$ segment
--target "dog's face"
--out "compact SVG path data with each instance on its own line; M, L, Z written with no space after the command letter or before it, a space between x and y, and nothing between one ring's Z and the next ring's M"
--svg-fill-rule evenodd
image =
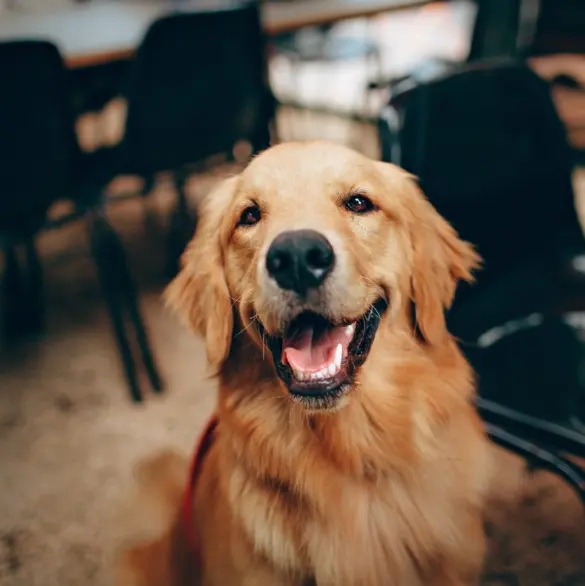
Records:
M312 410L336 408L352 386L359 369L364 365L382 322L389 327L406 327L411 301L415 303L418 329L428 345L444 343L447 334L443 313L452 300L458 278L471 279L470 271L479 261L469 244L463 243L420 193L413 178L395 166L373 161L339 145L316 142L284 144L271 148L253 160L240 175L229 179L207 197L196 235L185 256L184 268L169 288L168 299L206 339L209 361L218 368L228 358L234 336L244 331L259 347L268 346L277 375L282 379L290 397Z

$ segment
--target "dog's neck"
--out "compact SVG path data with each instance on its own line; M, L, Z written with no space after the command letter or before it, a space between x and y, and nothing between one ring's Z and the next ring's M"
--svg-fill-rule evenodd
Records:
M367 362L359 373L346 405L335 412L309 413L289 398L268 356L251 341L243 336L234 344L231 354L220 375L219 407L222 424L231 438L237 457L245 461L250 453L249 467L267 469L259 472L269 478L280 474L270 474L270 468L286 461L292 470L301 470L307 458L322 461L323 466L365 481L405 471L430 447L423 445L429 430L447 420L454 404L468 399L473 387L470 372L462 377L461 364L464 360L454 344L449 344L439 353L431 354L428 349L413 343L411 336L396 334L386 330L379 332ZM439 406L433 401L433 391L439 385L446 387L451 391L440 395L452 398ZM415 420L412 403L420 400ZM448 363L452 363L452 378L444 375L450 371ZM395 352L388 352L387 348L396 348Z

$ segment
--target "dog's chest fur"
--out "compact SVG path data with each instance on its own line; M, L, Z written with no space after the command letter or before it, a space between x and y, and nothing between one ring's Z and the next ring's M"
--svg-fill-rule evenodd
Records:
M442 527L448 532L450 525L450 508L447 502L444 507L429 507L429 495L414 486L409 488L403 481L388 479L375 485L363 485L345 480L344 488L332 498L331 507L315 507L302 492L296 491L287 485L271 481L259 482L250 478L243 469L237 467L230 483L230 502L254 550L272 562L274 566L299 577L299 585L310 584L324 586L408 584L414 586L421 584L425 573L420 567L431 565L436 552L442 549L440 542L448 536L437 534L436 527Z

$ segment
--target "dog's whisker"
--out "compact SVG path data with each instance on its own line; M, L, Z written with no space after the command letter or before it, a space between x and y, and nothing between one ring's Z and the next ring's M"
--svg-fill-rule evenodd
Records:
M254 321L257 321L257 317L258 316L254 315L249 323L237 333L234 337L235 338L236 338L243 333L248 329L254 324Z
M267 347L266 348L265 333L263 329L262 331L261 339L262 341L262 356L263 360L265 360Z
M378 309L374 306L372 308L375 312L376 313L378 318L381 320L382 317L381 314Z
M379 296L387 303L385 304L389 304L389 300L384 290L382 290L378 284L370 278L364 275L359 275L359 278L367 282L372 284L378 290Z
M253 293L253 288L250 288L250 289L243 292L242 293L239 298L234 297L230 295L230 298L232 302L232 309L238 303L240 303L244 296L248 294Z

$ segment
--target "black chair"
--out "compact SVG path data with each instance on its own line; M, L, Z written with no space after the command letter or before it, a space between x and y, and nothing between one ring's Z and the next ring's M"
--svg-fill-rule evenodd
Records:
M78 117L88 113L96 113L102 111L109 102L124 95L125 91L125 82L127 78L130 61L129 59L118 59L100 63L75 67L68 70L70 88L72 95L72 105L74 116ZM104 138L99 135L94 138L98 144ZM97 133L101 130L101 126L96 126Z
M252 153L270 146L275 104L267 79L265 41L257 3L244 3L234 7L190 13L177 13L162 18L151 25L131 65L127 87L128 108L125 132L120 146L95 153L102 169L101 184L105 185L117 174L132 174L144 177L147 193L159 172L172 170L178 194L178 202L173 215L169 256L173 273L178 258L194 229L195 219L188 207L184 187L186 178L195 165L214 155L221 154L233 158L234 146L240 141L249 142Z
M0 239L0 246L5 254L5 269L2 282L4 309L3 329L8 341L20 334L38 332L43 326L42 270L34 239L41 230L57 229L66 223L79 219L85 222L93 257L108 307L132 397L137 401L142 397L125 322L125 314L130 318L152 387L158 392L162 387L148 344L146 333L139 312L134 285L128 269L124 248L106 218L100 200L100 191L85 177L88 168L77 142L69 100L70 96L67 73L57 48L48 42L22 41L0 43L0 78L3 90L0 94ZM59 199L73 202L73 212L57 218L49 217L49 208ZM26 262L18 261L21 247L25 250Z
M531 464L548 468L567 478L585 501L585 473L566 454L585 457L585 349L577 321L584 322L585 280L574 268L574 259L585 252L583 235L575 210L571 176L575 159L551 99L548 85L525 65L507 62L490 62L464 67L454 73L394 96L379 126L384 160L396 162L419 177L422 188L440 213L450 221L463 238L474 243L486 262L474 286L461 286L447 318L451 332L461 340L462 348L478 374L480 396L479 407L494 441L524 456Z

